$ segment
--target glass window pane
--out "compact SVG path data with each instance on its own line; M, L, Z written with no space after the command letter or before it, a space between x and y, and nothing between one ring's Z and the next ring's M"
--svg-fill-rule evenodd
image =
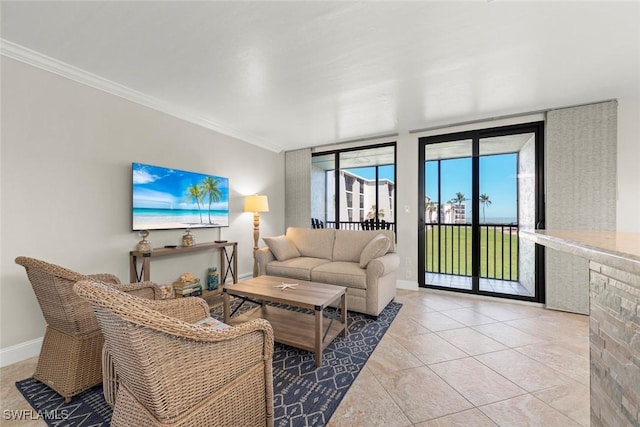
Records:
M312 218L322 221L323 225L335 220L335 154L312 156L311 185L311 214Z
M359 150L339 152L340 171L339 204L339 227L343 229L362 229L362 222L368 219L383 220L392 223L389 227L393 228L395 220L395 150L393 146L366 148Z

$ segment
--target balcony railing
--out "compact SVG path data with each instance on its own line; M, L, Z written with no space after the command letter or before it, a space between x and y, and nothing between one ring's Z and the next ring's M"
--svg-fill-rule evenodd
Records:
M431 273L467 276L472 276L472 227L468 224L432 224L426 223L425 228L426 237L425 260L426 272ZM480 277L483 278L514 281L518 281L518 224L481 224L480 229Z
M340 221L337 228L343 230L364 230L362 222L358 221ZM336 221L326 221L326 228L336 228ZM389 225L389 229L395 231L395 222L385 222Z

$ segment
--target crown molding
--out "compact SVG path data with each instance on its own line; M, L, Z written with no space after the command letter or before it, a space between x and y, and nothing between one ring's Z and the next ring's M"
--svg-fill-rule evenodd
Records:
M267 150L278 153L283 151L282 147L272 145L225 125L216 122L210 118L151 96L89 72L4 39L0 38L0 54L13 59L33 66L85 85L147 107L225 135L230 136Z

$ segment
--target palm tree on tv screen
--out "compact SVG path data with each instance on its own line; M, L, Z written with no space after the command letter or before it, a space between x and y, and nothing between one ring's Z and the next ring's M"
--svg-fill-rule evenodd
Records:
M204 197L208 197L208 220L209 224L212 224L211 217L211 207L212 203L220 201L222 197L222 193L218 187L220 181L210 176L209 176L202 180L201 189Z
M200 217L200 223L203 223L201 210L200 203L204 199L204 194L202 191L201 187L195 184L187 188L188 196L184 200L187 201L195 200L197 204Z

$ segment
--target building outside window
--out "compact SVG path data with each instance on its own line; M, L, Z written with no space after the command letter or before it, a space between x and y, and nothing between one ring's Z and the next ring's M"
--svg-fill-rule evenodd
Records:
M323 221L327 226L345 229L361 229L363 220L371 219L388 222L395 228L395 144L385 144L380 146L368 147L325 153L314 154L312 160L312 217Z

